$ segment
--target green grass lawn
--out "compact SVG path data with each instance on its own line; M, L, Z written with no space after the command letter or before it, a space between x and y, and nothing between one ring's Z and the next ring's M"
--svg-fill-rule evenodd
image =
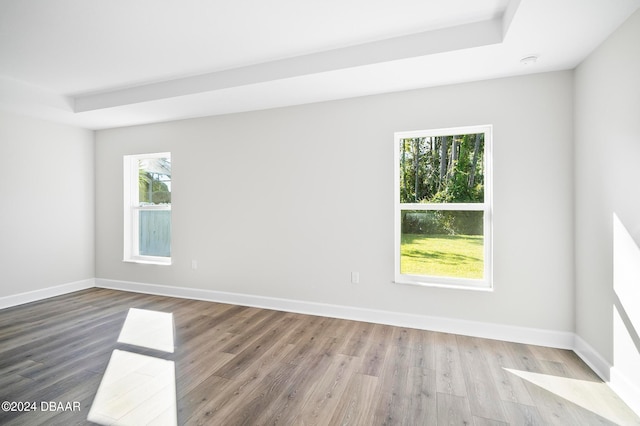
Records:
M472 278L481 279L483 275L483 236L455 235L433 235L429 236L414 234L404 234L401 241L401 273L406 274L456 277L461 278Z

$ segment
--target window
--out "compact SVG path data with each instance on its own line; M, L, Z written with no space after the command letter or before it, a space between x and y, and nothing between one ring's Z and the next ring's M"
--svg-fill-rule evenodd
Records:
M171 264L171 153L156 153L154 154L130 155L124 157L124 261L158 264Z
M491 288L491 125L469 127L395 133L395 281L401 283L473 288Z

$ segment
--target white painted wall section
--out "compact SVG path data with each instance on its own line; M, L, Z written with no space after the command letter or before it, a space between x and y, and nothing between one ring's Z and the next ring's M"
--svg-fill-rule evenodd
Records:
M94 144L92 131L72 127L0 111L0 156L2 163L0 170L0 265L1 274L0 297L42 290L61 285L94 279Z
M107 130L96 131L97 279L156 284L381 311L473 321L564 332L574 329L572 166L572 72L558 72L244 113ZM479 292L393 284L393 132L491 123L494 127L494 292ZM172 266L135 265L122 263L122 156L149 152L172 152ZM351 271L359 271L359 283L351 283ZM190 267L196 258L198 269Z
M576 333L604 357L611 367L607 373L614 388L636 411L640 412L640 294L640 202L638 187L640 164L640 51L637 44L640 39L640 12L636 12L575 70L575 101L576 223Z

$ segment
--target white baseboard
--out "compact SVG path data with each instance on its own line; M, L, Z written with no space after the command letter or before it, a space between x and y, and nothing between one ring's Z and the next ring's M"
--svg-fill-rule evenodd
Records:
M43 289L21 293L14 295L0 297L0 309L6 308L32 302L69 293L90 288L95 287L95 280L92 278L84 280L77 281Z
M570 332L562 332L488 323L403 313L295 300L209 290L178 287L96 278L96 287L159 295L193 299L255 307L290 312L383 324L464 335L567 349L573 349L574 334Z
M598 352L583 339L579 336L575 334L573 350L597 375L606 382L610 382L610 374L611 366L608 361L601 356Z
M633 383L615 367L602 357L598 352L579 336L575 335L574 351L602 380L606 382L609 386L634 412L640 416L640 389L637 384Z

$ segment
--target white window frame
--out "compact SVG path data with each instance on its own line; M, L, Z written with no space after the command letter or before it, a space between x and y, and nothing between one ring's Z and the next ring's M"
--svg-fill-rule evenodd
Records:
M124 240L123 261L137 263L161 265L171 265L172 261L172 257L141 255L139 252L139 211L171 211L171 204L163 205L158 205L140 206L139 199L139 176L138 161L142 159L167 158L171 158L171 152L128 155L123 156L123 170L124 220Z
M414 131L398 132L394 133L394 216L395 282L401 284L406 284L452 288L487 290L493 290L492 267L492 191L493 187L492 174L492 125L479 125L461 127ZM484 133L484 203L400 203L400 146L401 140L411 138L445 136ZM401 274L401 214L402 210L414 210L429 211L442 210L465 211L484 211L483 218L484 267L482 279L476 279L438 276Z

